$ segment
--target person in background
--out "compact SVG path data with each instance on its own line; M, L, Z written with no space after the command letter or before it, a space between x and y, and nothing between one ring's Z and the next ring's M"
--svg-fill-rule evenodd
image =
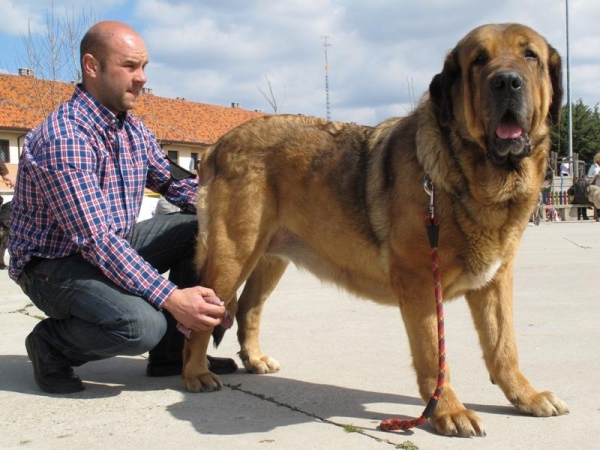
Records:
M25 136L10 219L9 251L10 255L9 275L48 317L38 323L24 341L36 383L45 392L59 394L79 392L86 387L72 369L88 362L120 355L139 355L149 351L146 373L150 376L181 374L184 336L177 329L177 322L192 331L208 330L221 323L226 311L224 306L204 300L215 295L214 290L200 285L193 259L198 224L194 213L198 178L193 174L173 176L173 169L150 130L131 114L146 80L147 48L135 29L121 22L109 21L95 24L87 31L80 45L82 84L76 86L71 100L62 104L41 124ZM136 223L146 188L158 192L181 209L181 213L157 216ZM208 365L214 373L228 373L238 369L233 359L209 357ZM169 271L168 279L160 274Z
M10 173L8 170L8 167L6 167L6 163L0 157L0 177L2 177L2 181L4 181L4 183L9 189L15 186L15 179Z
M587 180L582 178L578 178L574 183L567 191L567 195L573 196L573 203L580 205L588 205L593 206L590 202L587 197L587 189L590 184ZM587 206L577 206L577 220L589 220L587 213Z
M9 226L9 220L12 202L11 201L4 203L0 195L0 270L6 270L7 266L4 261L4 257L8 246Z
M179 207L169 202L164 196L160 196L159 200L157 202L155 209L154 214L158 215L165 214L170 214L180 212L181 210Z
M591 185L600 186L600 152L594 155L593 163L590 167L587 174L587 179ZM597 222L600 222L600 209L596 207L595 210L595 218Z
M569 176L570 172L570 165L567 158L563 158L561 163L560 166L560 175L563 176Z
M9 229L8 223L8 219L10 212L10 202L4 203L4 199L0 194L0 270L5 270L7 267L4 261L4 257L7 249ZM14 187L15 181L13 177L10 173L4 161L0 158L0 175L2 178L4 183L9 189Z
M589 169L588 168L587 178L590 183L596 185L600 185L598 181L600 177L600 152L594 156L593 162Z
M14 177L10 174L8 169L5 163L1 158L0 160L0 175L2 178L5 184L9 189L14 187L15 182Z

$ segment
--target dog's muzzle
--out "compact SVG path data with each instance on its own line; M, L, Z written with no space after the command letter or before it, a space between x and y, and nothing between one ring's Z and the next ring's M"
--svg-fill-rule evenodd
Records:
M500 72L494 76L490 84L490 104L495 120L492 120L487 146L487 155L489 160L497 164L502 164L509 162L514 164L526 157L531 155L531 143L526 124L529 113L524 91L524 80L515 70Z

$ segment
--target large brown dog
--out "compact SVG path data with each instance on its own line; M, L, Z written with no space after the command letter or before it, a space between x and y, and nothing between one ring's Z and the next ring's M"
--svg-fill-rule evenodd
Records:
M235 311L235 291L246 282L237 306L238 336L241 347L240 356L248 372L263 373L279 371L278 363L259 349L259 329L262 306L290 261L354 293L386 305L399 305L408 335L421 396L427 401L436 387L438 368L437 326L431 267L431 251L424 225L430 198L421 186L427 176L434 189L434 207L441 224L439 244L445 301L464 295L469 304L491 378L520 412L537 416L548 416L567 413L567 405L553 393L536 391L519 369L512 317L514 259L520 239L539 196L550 145L550 128L558 119L562 97L560 57L542 36L526 26L516 24L484 25L467 34L447 56L442 72L433 78L428 92L414 111L403 119L393 118L375 127L330 123L322 119L292 116L272 116L249 121L225 135L203 160L199 197L200 247L197 254L204 282ZM484 427L476 413L464 407L448 381L431 421L440 434L467 436L484 434ZM205 357L211 333L194 333L184 352L184 382L188 392L209 391L221 388L220 379L208 370Z

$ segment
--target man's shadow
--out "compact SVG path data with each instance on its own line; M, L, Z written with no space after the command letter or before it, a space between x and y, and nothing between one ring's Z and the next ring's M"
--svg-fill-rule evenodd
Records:
M331 422L339 426L369 423L364 431L375 431L382 420L393 418L406 419L411 417L396 413L409 410L414 412L415 416L420 415L424 406L422 400L417 397L342 387L329 384L321 384L286 378L280 374L266 375L252 375L240 368L236 373L220 376L224 385L221 391L206 393L187 393L179 376L152 378L145 376L146 359L139 357L117 357L98 362L90 363L76 369L86 385L86 391L61 397L73 399L98 399L118 396L122 391L151 392L173 390L183 393L183 400L167 406L166 410L177 419L188 422L201 434L234 435L269 431L281 427L316 421ZM53 396L40 391L34 382L31 364L26 355L0 355L0 390L32 395ZM513 408L509 406L468 404L467 408L492 414L519 415ZM415 388L413 380L407 382L404 390L409 391ZM434 433L428 422L422 429ZM394 405L392 412L381 412L390 405Z

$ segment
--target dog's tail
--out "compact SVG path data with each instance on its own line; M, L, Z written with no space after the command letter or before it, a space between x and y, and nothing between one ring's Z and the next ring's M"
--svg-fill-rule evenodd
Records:
M210 181L214 176L215 171L214 168L214 145L205 151L200 164L197 169L199 184L197 195L197 210L198 226L199 226L197 239L195 264L200 272L205 262L207 240L208 220L208 205L207 200Z

